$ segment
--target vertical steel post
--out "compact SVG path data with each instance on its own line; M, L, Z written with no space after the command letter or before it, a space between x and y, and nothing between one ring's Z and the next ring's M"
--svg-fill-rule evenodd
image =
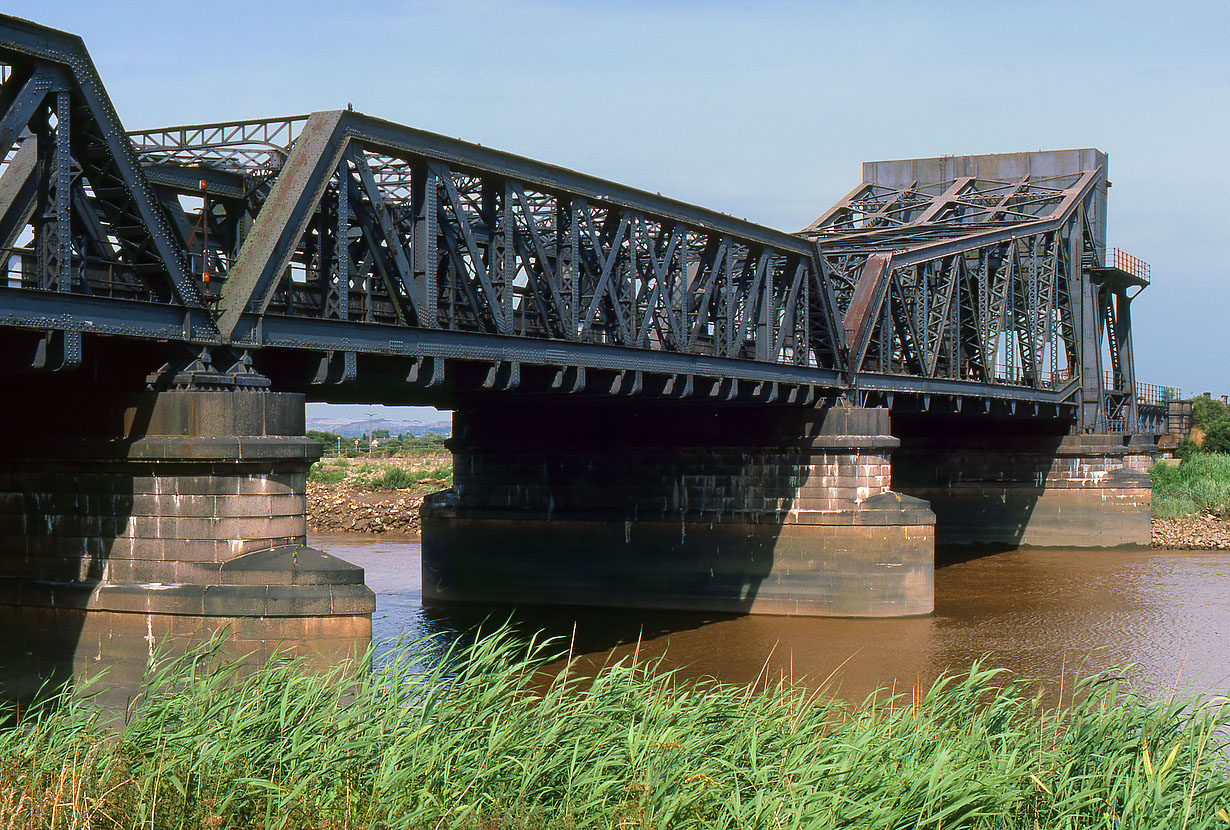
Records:
M342 320L349 319L350 260L349 253L349 231L350 221L348 162L343 158L338 165L337 171L338 177L336 214L335 261L337 288L337 317Z
M55 92L54 97L54 112L56 123L50 134L40 133L40 141L47 143L41 189L42 205L41 221L38 228L39 242L39 288L51 291L66 292L71 289L71 203L70 96L68 92Z
M568 339L579 339L581 324L579 313L581 304L580 289L580 244L578 223L579 211L577 200L571 197L561 196L557 216L565 227L557 229L560 265L559 272L561 283L561 293L568 305L566 317Z
M516 255L513 237L515 230L515 221L512 205L512 189L509 180L500 181L499 212L496 231L496 249L493 261L498 259L502 312L504 333L513 334L513 321L516 261Z
M421 163L414 166L412 174L411 210L412 214L412 272L416 283L423 286L422 306L424 311L418 324L430 328L439 328L438 310L437 263L438 219L436 178L429 165Z
M1100 335L1103 324L1098 305L1098 292L1091 282L1089 272L1084 265L1084 208L1078 210L1072 221L1069 239L1070 253L1069 257L1070 285L1076 288L1072 293L1073 308L1076 318L1077 345L1081 375L1081 397L1079 427L1086 432L1100 432L1105 429L1103 384L1101 362Z
M1126 430L1130 433L1137 432L1139 424L1131 330L1130 298L1126 289L1121 289L1118 293L1115 304L1116 316L1116 324L1115 328L1117 341L1113 346L1117 349L1122 375L1123 387L1127 393Z
M756 316L756 321L753 331L756 360L767 361L771 359L771 353L774 337L772 326L774 302L774 286L776 270L771 254L765 265L765 271L762 283L762 290ZM750 298L753 302L757 298Z

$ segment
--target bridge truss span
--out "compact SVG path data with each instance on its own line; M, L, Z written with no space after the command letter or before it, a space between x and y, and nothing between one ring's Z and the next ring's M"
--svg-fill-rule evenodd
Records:
M636 349L689 358L754 361L819 371L828 382L836 381L842 345L834 336L835 304L815 266L814 246L796 237L559 169L349 112L329 112L308 117L266 195L259 190L271 160L240 149L227 162L249 162L250 201L260 201L252 227L231 262L214 262L220 325L233 342L244 342L243 315L273 315L555 341L567 352L573 344ZM217 227L214 239L237 239L239 229ZM161 161L173 155L145 144L141 152Z
M868 163L861 184L805 230L793 235L616 183L349 111L125 132L78 37L0 16L0 330L14 341L8 371L67 371L82 366L100 336L150 344L167 365L219 360L273 375L276 385L322 398L448 403L460 395L489 393L619 395L793 404L842 395L857 404L982 406L1022 402L1077 417L1082 429L1132 429L1136 420L1128 306L1146 265L1105 252L1106 156L1089 150Z
M801 233L817 242L842 313L849 353L849 371L865 401L912 387L923 394L977 382L988 389L984 402L998 396L1021 400L1080 400L1082 421L1088 429L1121 429L1136 420L1128 309L1131 293L1147 284L1122 266L1123 256L1105 250L1106 157L1096 149L867 163L863 183Z

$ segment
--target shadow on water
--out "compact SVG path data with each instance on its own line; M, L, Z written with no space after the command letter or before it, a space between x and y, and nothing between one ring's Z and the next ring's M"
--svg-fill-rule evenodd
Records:
M476 634L506 624L523 642L551 640L547 653L567 654L570 645L576 655L591 655L599 662L614 650L636 651L637 642L664 644L681 635L696 637L716 625L728 624L745 616L738 613L661 611L577 606L475 603L424 601L421 584L421 544L418 537L313 536L310 543L365 568L368 585L377 593L377 608L373 618L373 634L378 656L398 641L431 641L424 644L426 660L441 658L450 648L470 642Z
M719 622L734 620L744 616L737 613L704 613L622 609L603 609L585 606L522 606L427 602L422 607L423 625L442 636L468 636L504 625L526 642L532 639L553 641L546 651L551 653L604 654L620 647L671 636L686 631L696 631Z
M828 618L597 609L585 607L480 606L421 602L418 539L376 542L352 537L316 537L312 544L368 568L368 581L377 592L376 638L436 634L444 644L470 637L481 626L494 626L508 619L524 639L536 634L556 638L557 652L566 653L570 642L584 673L614 658L664 659L663 668L676 668L689 677L711 676L732 684L789 676L816 686L830 678L829 687L844 698L859 700L878 688L904 690L927 686L941 673L967 671L972 662L986 657L1020 677L1041 678L1046 695L1056 695L1061 682L1068 691L1077 670L1097 671L1134 664L1133 681L1147 694L1164 694L1173 689L1220 693L1230 686L1230 605L1221 587L1230 583L1230 555L1214 552L1030 550L948 557L936 574L937 613L930 617L891 619Z
M1006 543L991 543L979 545L937 545L935 552L935 566L937 570L978 560L987 557L991 557L1016 550L1016 546Z

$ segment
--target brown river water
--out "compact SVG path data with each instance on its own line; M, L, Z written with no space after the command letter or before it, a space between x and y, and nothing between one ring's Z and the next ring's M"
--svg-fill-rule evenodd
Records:
M878 688L902 690L928 686L941 673L965 670L980 657L1024 677L1040 679L1051 697L1077 674L1122 667L1135 688L1149 695L1221 694L1230 690L1230 552L1170 551L1018 550L940 564L935 573L936 610L932 617L886 620L751 616L579 608L478 608L450 605L423 605L418 537L313 536L310 544L365 568L368 584L378 595L372 630L377 643L436 633L445 641L464 635L487 620L510 619L519 630L556 636L592 665L638 652L641 658L664 656L666 665L687 674L740 683L788 675L814 686L826 684L842 697L859 701Z

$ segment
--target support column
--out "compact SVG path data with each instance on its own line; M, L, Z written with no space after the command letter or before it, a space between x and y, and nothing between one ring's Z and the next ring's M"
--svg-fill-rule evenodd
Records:
M1149 546L1151 523L1151 483L1147 471L1156 450L1151 437L1095 434L1072 435L1020 434L1029 424L989 423L894 418L894 429L903 441L893 463L893 487L930 502L936 516L936 542L939 547L953 546L1125 548Z
M427 600L613 606L821 616L899 616L927 614L933 610L933 516L924 502L889 491L889 456L899 442L889 435L886 409L622 408L597 406L466 409L454 415L454 487L425 501L423 508L423 586Z
M40 684L107 671L100 686L108 703L122 703L132 695L151 655L160 647L174 651L216 632L228 631L226 654L264 660L276 649L291 649L329 663L358 654L369 645L374 596L363 583L363 570L305 545L305 479L320 446L304 437L303 396L253 391L162 391L111 399L89 397L88 412L70 400L40 400L35 417L7 416L10 437L0 469L0 632L0 695L27 700Z

